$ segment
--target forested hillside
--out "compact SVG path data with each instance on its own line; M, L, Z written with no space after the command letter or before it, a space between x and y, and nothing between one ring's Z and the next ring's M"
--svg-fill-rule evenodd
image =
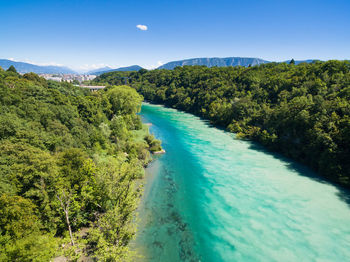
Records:
M124 81L123 77L127 77L130 84L149 101L162 104L189 112L210 120L214 124L222 126L235 133L241 138L251 139L260 143L270 150L277 151L288 157L295 159L302 163L307 164L328 180L350 187L350 63L345 61L329 61L327 62L302 63L298 65L282 63L271 63L247 68L241 67L217 67L209 68L202 66L190 66L178 67L173 70L159 70L131 72L114 72L101 75L94 81L99 83L120 84Z
M49 82L33 73L19 75L13 67L6 71L0 69L0 261L50 261L53 257L63 255L73 260L85 256L93 257L101 261L127 261L131 255L127 245L134 234L134 212L142 189L136 185L135 180L143 176L143 168L150 159L149 148L159 151L160 143L148 134L148 129L143 126L137 114L143 98L132 88L125 86L113 86L98 92L91 92L66 83Z

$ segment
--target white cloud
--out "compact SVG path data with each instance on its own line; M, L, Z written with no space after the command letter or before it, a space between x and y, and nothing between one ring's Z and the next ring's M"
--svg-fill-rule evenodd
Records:
M142 25L140 24L135 26L137 27L137 28L143 31L149 30L147 29L149 28L145 25Z
M79 66L71 66L70 68L74 69L76 71L81 73L97 69L106 67L113 68L117 68L118 66L103 63L100 63L96 64L86 64Z
M38 63L28 60L25 60L24 62L37 65L42 66L61 66L59 67L65 66L65 65L54 62L50 62Z
M145 66L146 69L151 69L149 70L154 69L155 69L164 64L163 62L159 61L157 61L157 64L149 65L150 66Z
M36 62L26 58L27 59L19 60L19 61L32 64L40 66L63 66L65 65L54 62Z
M59 66L64 66L66 65L54 62L50 62L48 63L43 63L42 65Z

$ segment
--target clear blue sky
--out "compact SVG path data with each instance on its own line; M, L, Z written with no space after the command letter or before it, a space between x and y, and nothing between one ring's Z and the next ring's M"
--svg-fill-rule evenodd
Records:
M126 0L122 1L114 0L55 0L0 0L0 58L12 58L18 61L29 61L41 64L62 64L76 69L91 68L104 65L121 66L136 64L149 68L173 60L198 57L225 57L232 56L255 57L277 61L289 59L350 59L350 0L211 0ZM136 25L146 25L149 30L139 30Z

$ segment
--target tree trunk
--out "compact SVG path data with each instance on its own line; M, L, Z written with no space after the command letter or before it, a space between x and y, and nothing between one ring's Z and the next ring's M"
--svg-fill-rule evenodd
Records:
M69 234L70 234L71 242L72 246L76 245L74 243L74 241L71 228L69 220L68 210L65 210L66 221L68 226Z
M57 195L56 195L58 199L60 202L62 208L63 208L65 215L68 228L70 236L72 246L76 245L75 244L74 241L70 224L69 217L69 212L70 198L70 194L67 201L67 203L64 203L62 199ZM63 198L65 198L65 194L63 194Z

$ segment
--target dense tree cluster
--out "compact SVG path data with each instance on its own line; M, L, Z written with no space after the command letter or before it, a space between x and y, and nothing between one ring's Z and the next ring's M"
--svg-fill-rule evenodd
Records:
M326 62L303 63L298 65L282 63L271 63L247 68L241 67L217 67L209 68L201 66L190 66L178 67L173 70L141 70L137 72L113 72L104 74L97 78L94 82L114 84L121 84L124 77L128 77L129 83L148 100L193 113L236 133L238 137L251 139L259 142L271 150L280 152L287 156L306 164L313 168L327 179L350 187L350 62L330 60Z
M13 67L6 71L0 69L0 261L48 261L61 253L73 260L81 256L94 257L101 261L126 261L130 255L127 245L134 234L134 214L141 189L134 180L143 177L143 168L150 159L149 148L153 146L154 141L149 140L148 129L142 125L138 113L143 98L132 88L125 86L112 86L105 90L93 92L79 88L67 83L60 83L46 80L33 73L19 75Z

